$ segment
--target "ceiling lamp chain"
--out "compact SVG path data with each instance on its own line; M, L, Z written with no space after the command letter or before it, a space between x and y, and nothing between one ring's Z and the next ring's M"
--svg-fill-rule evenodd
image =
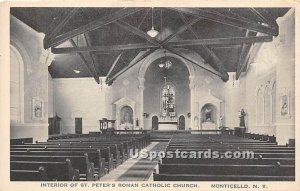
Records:
M151 37L153 38L157 36L159 32L154 29L153 13L153 9L154 9L152 6L152 25L151 30L150 30L146 33Z

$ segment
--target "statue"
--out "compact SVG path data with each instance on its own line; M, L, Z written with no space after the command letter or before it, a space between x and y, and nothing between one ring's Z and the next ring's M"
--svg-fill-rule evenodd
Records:
M223 126L223 117L221 115L219 118L219 128L221 129Z
M245 118L246 114L244 110L242 108L240 112L239 110L240 125L240 127L245 127Z
M211 120L211 109L210 108L206 108L205 111L205 118L206 122L212 121Z

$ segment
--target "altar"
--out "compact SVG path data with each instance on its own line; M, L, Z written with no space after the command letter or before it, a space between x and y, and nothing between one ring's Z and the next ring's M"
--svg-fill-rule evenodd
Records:
M167 131L174 130L178 130L178 123L175 121L161 121L159 122L158 123L158 130L163 130Z
M205 122L203 123L202 124L202 130L217 130L217 125L215 123L209 122Z

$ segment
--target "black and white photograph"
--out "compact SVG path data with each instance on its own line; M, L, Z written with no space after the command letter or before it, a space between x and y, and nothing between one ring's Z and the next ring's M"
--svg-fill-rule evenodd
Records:
M11 185L32 184L38 189L63 189L98 190L107 187L111 190L125 189L170 190L232 189L257 190L275 190L274 185L281 185L278 190L290 187L295 191L298 185L296 174L296 90L296 6L246 6L228 5L215 7L202 5L190 6L174 6L170 3L166 6L87 6L64 5L8 6L8 62L3 63L8 69L7 111L9 138L7 145L7 177Z

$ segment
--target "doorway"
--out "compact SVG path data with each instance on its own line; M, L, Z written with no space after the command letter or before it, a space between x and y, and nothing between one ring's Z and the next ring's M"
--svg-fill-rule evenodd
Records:
M75 134L82 134L82 118L75 118Z

